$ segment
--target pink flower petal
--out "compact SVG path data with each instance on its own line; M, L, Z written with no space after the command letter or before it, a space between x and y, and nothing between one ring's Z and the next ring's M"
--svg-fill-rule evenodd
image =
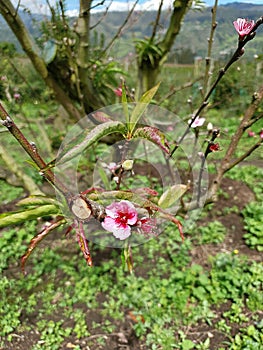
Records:
M112 232L116 225L115 220L115 219L108 216L106 216L104 220L101 224L104 229L110 232Z
M148 235L155 235L154 229L156 228L156 219L144 217L137 221L136 226L142 230L143 232L144 233Z
M113 233L114 236L122 240L130 236L131 232L131 227L129 226L137 223L138 214L133 204L126 200L121 200L123 201L113 203L106 208L106 213L107 215L102 223L102 227L106 230Z
M131 230L130 226L126 226L128 227L125 229L116 229L113 231L113 235L117 238L121 240L124 240L128 238L131 234Z
M201 118L197 117L194 121L191 126L193 128L199 127L203 125L205 121L205 118ZM188 122L191 123L191 120Z
M242 38L248 34L250 33L253 28L255 23L254 22L253 20L249 20L242 18L238 18L237 20L233 22L233 24L240 37L241 38Z
M122 95L122 87L119 87L115 89L114 88L114 92L116 96L121 97Z

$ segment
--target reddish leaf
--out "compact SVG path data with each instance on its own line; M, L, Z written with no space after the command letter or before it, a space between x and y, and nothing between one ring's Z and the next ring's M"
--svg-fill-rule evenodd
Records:
M58 227L64 222L64 218L60 216L60 217L57 218L55 222L50 223L50 225L45 227L45 228L34 237L31 239L30 244L28 248L26 253L22 256L21 261L21 268L24 275L26 275L25 268L25 264L28 258L32 252L35 248L37 244L41 241L53 230Z
M92 263L92 259L90 253L90 251L88 245L88 241L85 236L84 232L83 223L81 222L77 223L79 224L77 228L76 227L77 233L77 237L80 248L88 265L90 266L94 265Z
M161 132L158 128L149 126L144 126L146 127L139 128L136 130L133 137L139 137L144 138L150 141L155 144L165 152L165 153L170 154L169 145L169 144L166 138L165 137L164 133Z

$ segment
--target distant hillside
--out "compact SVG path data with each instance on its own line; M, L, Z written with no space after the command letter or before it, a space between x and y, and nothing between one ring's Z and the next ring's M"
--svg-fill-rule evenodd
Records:
M173 52L170 57L171 60L184 61L191 61L197 56L205 57L207 49L207 39L210 33L211 19L211 8L206 8L202 12L190 10L186 17L177 40ZM240 3L236 2L228 5L219 6L217 16L218 25L216 31L213 54L217 57L223 55L227 55L235 49L237 40L237 34L232 23L237 17L249 18L255 20L263 15L263 5L259 5ZM143 38L151 35L152 24L156 16L156 12L144 11L146 12L135 12L131 17L127 25L122 33L118 43L113 49L111 54L115 57L124 57L128 52L133 51L133 40L137 38ZM127 15L125 12L109 12L100 24L95 28L96 34L93 41L100 41L96 38L104 37L106 42L117 33L119 27L124 21ZM256 40L248 43L246 51L246 57L253 57L254 54L263 55L263 28L259 28ZM22 17L33 36L38 37L40 36L39 24L42 19L40 15L31 16L26 13L21 13ZM19 48L15 38L2 18L0 18L0 41L8 41L16 43L17 47ZM167 27L169 18L169 12L163 12L159 29L159 35ZM97 13L92 15L92 25L98 22L103 14Z

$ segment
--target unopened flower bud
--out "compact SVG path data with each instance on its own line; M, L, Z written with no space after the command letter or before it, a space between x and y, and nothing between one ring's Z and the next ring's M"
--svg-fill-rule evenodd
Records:
M213 125L210 121L207 125L207 129L208 131L212 131L213 129Z
M125 160L122 164L122 168L126 171L128 171L132 170L134 162L133 160Z

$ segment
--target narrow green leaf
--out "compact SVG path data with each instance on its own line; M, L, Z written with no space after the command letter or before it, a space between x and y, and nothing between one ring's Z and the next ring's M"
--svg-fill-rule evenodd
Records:
M56 164L58 165L66 162L81 154L84 150L88 148L103 137L110 134L115 133L121 133L123 136L126 132L126 126L122 122L116 121L108 121L108 122L98 125L95 127L85 135L85 138L71 148L69 148L67 144L67 149L70 149L66 153L62 153L57 160ZM81 134L80 137L81 139Z
M152 100L157 91L159 87L160 83L159 83L151 89L145 92L139 101L136 105L131 115L130 120L130 129L129 127L130 133L132 133L137 124L145 110Z
M126 122L128 127L129 130L130 128L130 120L129 115L128 104L126 90L125 84L123 82L122 87L122 102L123 110L125 117Z
M106 190L110 190L111 187L110 182L107 175L105 171L102 167L99 167L98 170L100 178L103 183L104 187Z
M181 184L177 184L172 186L162 194L158 202L158 205L163 209L165 209L172 206L187 190L189 188L185 185Z
M59 209L57 206L53 205L45 205L37 208L14 212L10 212L2 214L0 214L0 228L9 226L10 225L16 225L24 222L30 220L36 219L40 217L52 215L57 214L59 213Z
M52 204L55 205L57 204L56 200L52 198L43 196L32 196L25 198L16 203L16 205L22 207L39 206Z

